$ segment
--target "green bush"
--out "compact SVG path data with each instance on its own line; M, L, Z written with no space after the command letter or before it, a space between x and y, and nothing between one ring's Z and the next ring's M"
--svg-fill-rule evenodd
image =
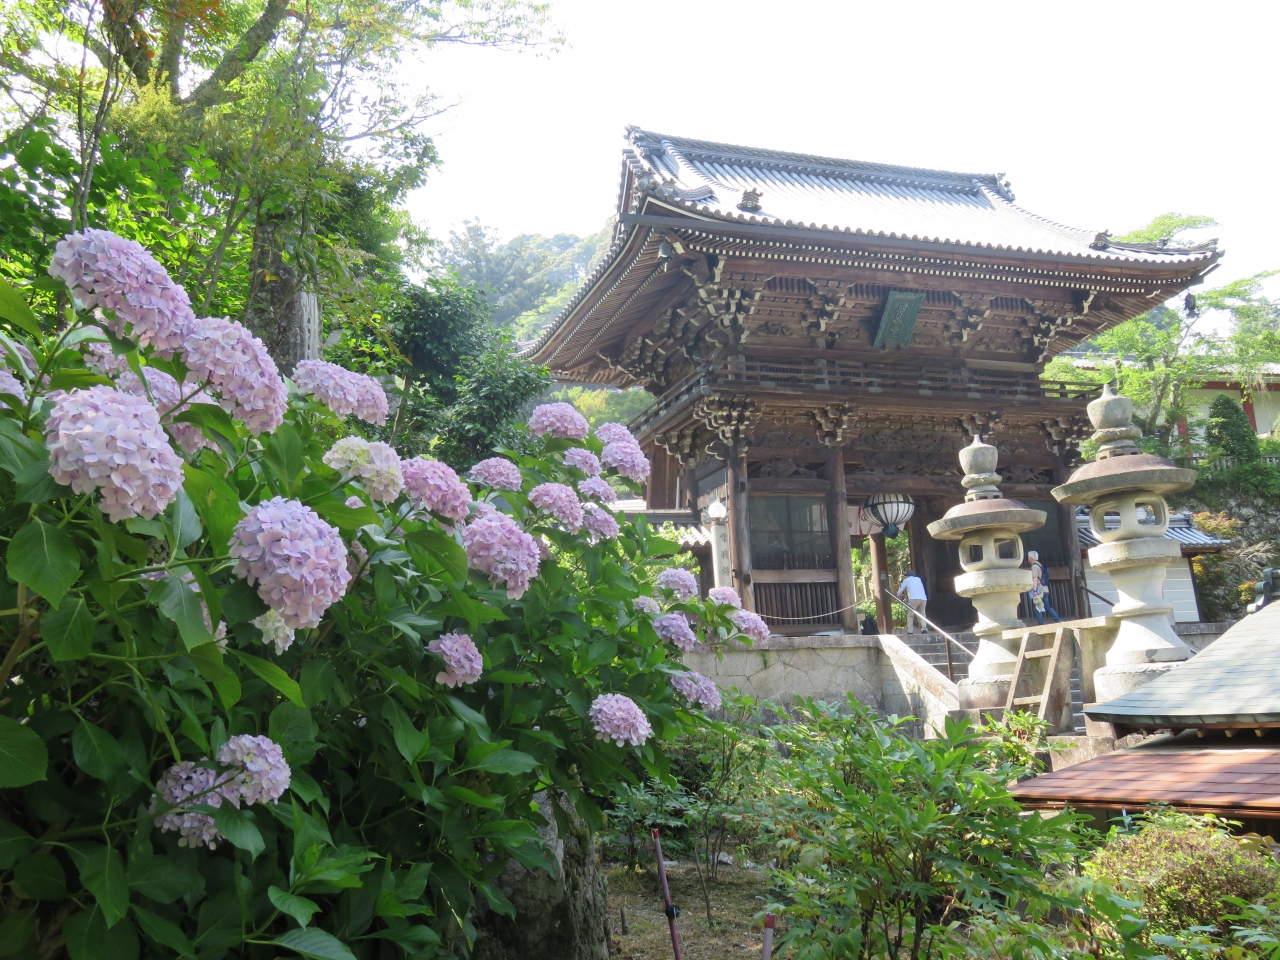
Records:
M1280 871L1273 859L1228 833L1222 821L1165 813L1146 818L1137 833L1116 835L1085 864L1085 873L1142 897L1142 916L1150 922L1149 932L1168 935L1197 926L1213 926L1225 931L1229 925L1223 919L1239 911L1224 898L1235 898L1248 903L1259 901L1275 889Z
M851 698L840 706L809 701L797 707L795 722L772 729L788 758L780 773L793 796L792 826L777 844L783 866L774 874L789 903L782 909L789 927L779 942L805 960L904 958L919 960L962 955L1001 955L1007 939L1045 939L1044 932L1023 921L1023 905L1056 900L1041 887L1047 868L1076 857L1073 814L1025 814L1007 787L1024 770L965 722L948 721L941 738L923 741L906 736L902 720L883 721Z
M1223 455L1236 458L1241 462L1256 462L1261 454L1256 433L1240 403L1225 394L1220 394L1212 401L1206 432L1206 440L1208 445L1221 451Z

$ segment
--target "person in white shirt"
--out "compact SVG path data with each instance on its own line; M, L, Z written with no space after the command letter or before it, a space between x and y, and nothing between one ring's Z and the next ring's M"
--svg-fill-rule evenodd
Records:
M905 601L912 611L908 616L907 632L911 634L928 632L922 618L927 601L927 597L923 581L917 575L914 570L908 570L900 585L899 596Z

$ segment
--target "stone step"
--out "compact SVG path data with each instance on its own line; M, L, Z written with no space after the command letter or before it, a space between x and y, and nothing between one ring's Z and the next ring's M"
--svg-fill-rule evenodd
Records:
M898 636L919 656L945 676L947 672L946 664L948 640L937 634L907 634ZM1070 688L1071 706L1074 730L1078 733L1084 733L1083 701L1078 659L1073 658ZM952 647L952 674L956 683L967 677L969 660L962 652ZM966 637L970 649L976 647L976 637Z

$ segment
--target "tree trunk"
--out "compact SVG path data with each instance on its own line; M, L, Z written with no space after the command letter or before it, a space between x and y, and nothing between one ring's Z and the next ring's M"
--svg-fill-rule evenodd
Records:
M291 376L299 360L319 358L320 353L320 312L317 295L306 289L300 271L284 259L281 235L288 225L282 216L261 216L256 227L251 262L251 281L245 309L245 325L262 340L284 376Z
M610 935L604 877L599 871L595 849L589 829L564 795L540 793L535 798L548 825L540 830L558 867L559 876L554 879L541 870L532 872L512 861L499 878L498 885L516 907L515 919L495 914L481 898L474 919L477 934L471 960L608 960ZM561 837L552 803L568 816L568 832Z

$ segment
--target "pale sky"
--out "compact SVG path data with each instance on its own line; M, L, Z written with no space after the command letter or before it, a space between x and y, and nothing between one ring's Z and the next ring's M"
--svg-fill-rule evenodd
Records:
M1197 2L883 2L804 0L551 0L552 14L568 43L548 55L470 48L440 49L415 68L425 84L456 105L434 122L443 165L411 200L412 213L441 239L465 218L478 218L506 238L525 232L586 234L597 231L615 207L624 125L697 138L861 160L1008 175L1020 206L1073 226L1124 233L1167 211L1213 215L1226 257L1208 285L1280 266L1280 191L1277 187L1280 4L1261 0Z

